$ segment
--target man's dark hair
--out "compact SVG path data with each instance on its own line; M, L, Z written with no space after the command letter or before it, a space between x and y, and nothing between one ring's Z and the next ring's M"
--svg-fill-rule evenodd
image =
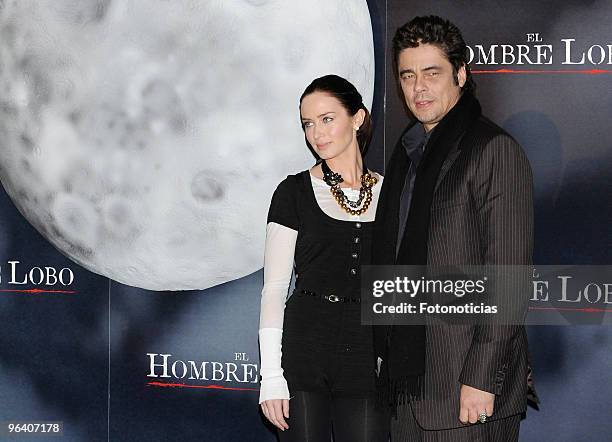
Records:
M462 89L464 91L475 92L475 85L468 64L468 49L466 44L458 27L449 21L440 17L431 15L433 16L428 16L416 17L409 22L398 28L393 39L393 47L394 63L396 70L398 69L399 55L404 49L417 47L421 44L431 44L436 46L443 52L453 68L453 75L455 79L455 83L458 84L458 78L457 74L461 66L465 66L466 72L466 81Z

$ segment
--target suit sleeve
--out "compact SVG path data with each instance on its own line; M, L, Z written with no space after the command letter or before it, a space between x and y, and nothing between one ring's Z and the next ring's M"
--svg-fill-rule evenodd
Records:
M494 269L495 296L503 297L502 303L519 311L524 310L528 299L528 292L525 286L525 267L521 270L516 266L526 266L532 264L533 240L533 184L531 168L527 158L520 146L509 135L499 135L490 140L481 151L473 191L477 206L477 220L482 242L481 246L485 265ZM496 394L501 394L507 362L513 341L521 330L522 325L505 325L488 324L475 326L472 344L465 359L459 381L463 384Z

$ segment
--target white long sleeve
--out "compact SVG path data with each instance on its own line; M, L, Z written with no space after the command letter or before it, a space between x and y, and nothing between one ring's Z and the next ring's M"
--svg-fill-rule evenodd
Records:
M261 357L260 375L261 379L261 383L259 401L260 404L264 401L272 399L289 399L289 392L287 382L283 375L283 371L281 364L282 329L270 328L259 329L259 337Z
M285 303L287 296L293 270L295 248L298 232L292 229L270 221L267 226L266 235L264 261L264 282L261 299L260 322L259 329L271 328L282 329Z
M262 291L261 304L259 337L261 360L260 371L261 383L259 403L272 399L289 399L288 387L281 366L281 349L284 308L293 269L295 246L298 232L282 225L272 222L267 225L264 262L264 286Z
M261 382L259 403L272 399L289 399L289 393L281 364L282 351L281 346L285 304L291 280L298 231L271 221L267 226L266 233L264 264L264 284L262 292L259 331L259 337L261 360L260 372ZM317 202L324 213L333 218L348 221L361 221L366 222L374 220L379 195L382 183L382 176L373 188L373 199L369 210L363 215L350 215L341 209L331 194L329 187L324 181L311 175L311 182ZM348 198L353 200L357 199L359 192L353 189L343 189Z

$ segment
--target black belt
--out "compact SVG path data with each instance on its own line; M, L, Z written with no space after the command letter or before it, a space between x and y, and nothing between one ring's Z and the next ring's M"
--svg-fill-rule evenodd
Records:
M356 297L344 297L338 296L332 293L326 294L321 294L307 290L303 289L298 292L298 296L308 296L316 299L317 298L323 301L327 301L331 303L335 303L339 302L346 303L354 303L358 304L362 302L360 297L354 298Z

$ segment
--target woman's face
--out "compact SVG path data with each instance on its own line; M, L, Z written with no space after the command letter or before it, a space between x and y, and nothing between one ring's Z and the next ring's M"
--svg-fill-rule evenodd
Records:
M338 99L324 92L316 91L303 98L300 106L301 118L306 138L320 158L326 160L338 157L354 149L358 150L358 145L356 137L356 130L363 122L363 110L358 111L354 116L349 115L347 111Z

